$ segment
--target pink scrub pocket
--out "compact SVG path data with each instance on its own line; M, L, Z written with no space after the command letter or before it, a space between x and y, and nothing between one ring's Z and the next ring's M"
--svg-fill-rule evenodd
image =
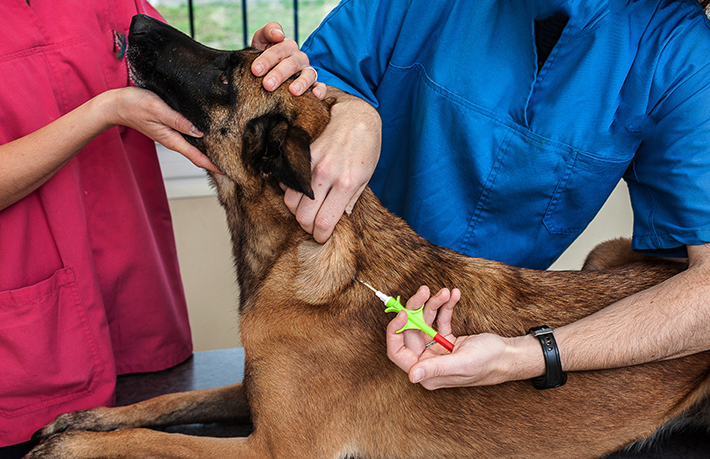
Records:
M67 267L56 272L52 277L35 285L15 290L0 292L0 417L11 418L83 397L94 391L104 367L99 357L96 341L92 335L79 294L73 271Z

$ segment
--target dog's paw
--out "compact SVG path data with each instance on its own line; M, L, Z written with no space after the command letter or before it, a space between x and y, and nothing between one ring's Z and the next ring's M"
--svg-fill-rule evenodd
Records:
M39 441L43 441L56 434L72 430L107 431L114 430L118 427L114 425L109 425L108 421L110 408L99 408L71 412L58 415L54 420L39 430L32 436L32 440Z

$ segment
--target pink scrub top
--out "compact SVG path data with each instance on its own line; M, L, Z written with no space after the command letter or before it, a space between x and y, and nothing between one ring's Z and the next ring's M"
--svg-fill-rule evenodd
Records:
M33 433L60 413L113 403L116 374L158 371L186 360L192 353L191 337L167 199L153 142L136 131L122 127L110 129L96 138L40 189L0 212L0 447L26 441ZM1 0L0 11L0 145L37 130L105 90L129 85L127 68L114 32L127 34L132 15L139 13L158 15L144 0L29 0Z

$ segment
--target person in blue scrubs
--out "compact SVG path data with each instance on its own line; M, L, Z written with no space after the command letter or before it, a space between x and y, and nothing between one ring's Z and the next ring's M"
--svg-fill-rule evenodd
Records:
M665 283L633 296L579 322L555 330L565 371L616 367L674 357L710 349L710 276L710 138L710 23L696 0L497 0L432 2L423 0L343 0L302 46L329 92L344 102L334 106L332 123L312 147L315 201L288 189L284 199L303 227L323 243L342 214L351 208L367 182L383 203L431 242L471 255L536 269L546 269L585 228L622 178L628 185L634 211L633 249L644 253L690 258L691 268ZM405 347L401 336L388 333L389 356L425 388L488 384L540 376L545 368L538 341L529 335L509 340L493 335L458 337L454 354L430 359ZM451 309L460 293L444 290L428 301L429 307ZM429 296L425 288L409 301L423 303Z

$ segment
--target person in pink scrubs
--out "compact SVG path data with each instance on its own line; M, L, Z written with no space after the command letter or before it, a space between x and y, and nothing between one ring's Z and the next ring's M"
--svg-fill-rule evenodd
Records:
M124 56L126 38L132 16L141 13L160 17L145 0L93 0L79 4L61 0L4 0L0 3L0 447L27 441L36 430L63 412L112 404L117 374L159 371L182 362L192 354L190 329L179 269L169 208L155 150L154 140L185 155L198 166L213 169L208 159L186 141L179 132L196 137L202 134L151 92L131 86ZM288 65L281 65L266 77L276 85L309 63L295 45L275 47L254 68L262 74L289 56ZM283 34L277 25L257 31L255 42L265 48L266 43L283 41ZM313 83L314 75L304 75L292 91L302 92ZM268 34L262 46L257 37Z

